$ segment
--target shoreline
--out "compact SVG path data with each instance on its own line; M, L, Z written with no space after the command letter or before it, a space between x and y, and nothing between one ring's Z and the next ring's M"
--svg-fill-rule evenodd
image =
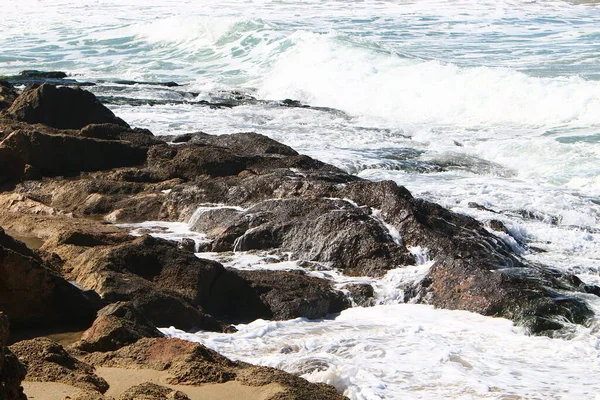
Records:
M435 262L424 277L405 290L413 302L507 318L536 334L551 336L594 317L594 313L576 294L600 295L600 287L584 284L575 276L528 264L497 236L488 232L479 221L417 198L393 182L372 182L347 174L337 168L297 153L294 149L259 134L209 135L201 133L185 135L177 145L144 129L133 128L110 112L90 93L77 88L55 87L47 83L17 92L10 84L1 86L13 101L0 115L0 184L4 186L0 194L0 225L8 225L0 240L4 266L34 271L13 280L40 290L41 298L16 298L19 288L3 282L6 310L16 333L32 328L61 330L67 320L87 327L81 338L64 336L64 346L37 341L15 343L12 348L20 349L19 358L35 357L26 346L45 346L90 366L81 368L91 374L95 365L99 382L116 378L100 373L125 356L127 367L169 370L164 359L151 357L169 347L166 357L179 357L195 345L164 344L155 326L228 332L235 330L227 321L284 320L300 317L315 319L350 308L350 300L328 280L292 271L238 271L193 255L198 250L221 253L267 249L276 260L288 254L312 268L335 268L350 276L382 277L390 270L418 262L409 247L426 247ZM258 390L249 390L243 383L249 370L260 369L213 355L196 360L213 379L222 380L223 397L234 392L252 398L309 398L316 393L331 399L343 398L330 387L316 385L282 372L266 371ZM146 235L135 237L113 224L149 221L190 221L194 214L192 230L206 234L208 241L198 244L184 240L179 244ZM344 287L353 298L373 299L373 287ZM202 383L190 398L202 395L204 374L193 377L191 385ZM190 366L183 363L177 379L185 380ZM29 241L29 249L6 233L13 233ZM131 361L140 350L148 364ZM555 290L572 293L556 299ZM105 396L116 396L108 386ZM178 384L170 388L186 392Z

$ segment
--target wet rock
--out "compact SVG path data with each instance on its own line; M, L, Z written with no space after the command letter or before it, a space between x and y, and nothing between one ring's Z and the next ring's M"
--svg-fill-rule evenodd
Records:
M26 372L25 368L7 347L9 335L9 318L0 311L0 399L13 400L27 400L20 382L25 378Z
M72 176L84 171L94 171L142 164L147 156L145 150L123 142L98 140L85 138L79 138L67 135L52 135L34 131L17 131L12 133L0 143L0 149L7 149L19 154L26 163L35 168L44 176Z
M372 286L368 284L350 284L343 287L343 289L348 290L350 297L355 304L360 307L370 307L375 305L375 301L374 290Z
M91 322L95 316L96 308L88 301L80 290L44 266L40 258L27 249L24 244L12 241L7 235L0 231L0 308L10 317L13 328L36 328L81 325L85 325Z
M571 295L557 295L557 290L564 292L582 292L583 288L568 283L569 279L557 279L569 275L551 271L546 268L524 263L504 241L487 231L481 223L470 217L452 212L436 204L413 198L408 191L392 182L356 182L334 191L336 196L349 198L360 204L368 204L382 210L383 219L396 226L406 245L426 247L430 257L436 261L427 276L408 296L416 301L429 303L441 308L466 310L492 316L500 316L511 319L529 328L532 333L542 333L550 329L560 329L566 322L581 324L594 314L582 301Z
M27 380L37 382L55 382L67 384L85 390L92 390L104 393L108 388L107 382L102 378L96 375L93 367L72 357L61 345L46 338L38 338L31 340L23 341L13 344L10 348L19 359L22 362L27 365Z
M108 305L98 312L98 316L91 327L83 333L81 340L76 346L80 351L93 352L98 351L102 352L111 351L133 343L142 338L156 338L164 336L145 316L132 305L124 302L119 302Z
M66 73L62 71L49 71L29 70L24 70L19 73L19 76L23 77L36 78L45 78L58 79L62 79L67 77Z
M151 382L146 382L139 385L137 385L127 390L120 396L119 400L190 400L188 396L183 393L164 386L161 386Z
M256 291L260 298L269 308L271 314L269 319L278 320L286 320L301 317L312 319L322 318L329 314L338 313L350 306L348 299L340 292L334 289L330 283L321 279L308 276L299 271L240 271L236 273L249 282L252 289Z
M49 84L43 84L38 87L26 90L16 99L8 110L9 115L18 120L32 124L39 123L62 129L80 129L89 124L97 124L110 123L124 126L128 126L123 120L117 117L107 108L100 103L92 93L79 88L59 87Z
M115 84L126 85L146 85L159 86L172 87L176 87L181 86L177 83L172 81L162 82L145 82L141 81L123 80L118 80L114 81Z
M292 257L307 260L328 263L350 275L382 276L388 270L403 265L413 265L414 261L408 251L401 243L397 243L383 223L373 216L371 208L359 208L346 201L331 199L287 199L266 201L247 210L222 234L215 238L213 251L233 250L240 251L277 248L283 251L292 253Z

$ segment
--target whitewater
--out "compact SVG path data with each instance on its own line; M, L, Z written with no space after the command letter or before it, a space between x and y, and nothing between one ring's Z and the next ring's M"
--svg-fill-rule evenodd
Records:
M3 22L0 31L0 75L13 75L24 69L62 70L79 79L97 83L88 89L100 97L132 99L107 105L130 125L147 128L157 134L258 132L289 145L298 151L370 180L394 180L419 196L486 223L499 219L511 234L495 232L527 260L575 274L587 284L600 284L600 5L597 1L471 0L362 1L288 0L191 1L157 0L24 0L2 4ZM404 303L404 288L424 276L434 260L421 248L411 249L419 265L390 271L384 278L346 277L331 269L305 272L332 280L339 288L348 283L370 283L376 290L376 306L355 307L324 320L257 321L239 326L236 334L186 333L164 326L165 334L202 343L233 359L280 368L316 382L327 382L352 399L600 399L600 318L555 338L533 337L507 320ZM263 253L197 254L239 269L304 269L296 261ZM190 229L186 223L145 223L131 228L175 240L190 238L201 243L207 237ZM262 101L231 108L206 108L201 101L248 95ZM143 82L178 82L182 87L114 84L125 79ZM317 108L281 107L283 99L292 99ZM600 315L600 300L590 294L582 298ZM199 205L199 212L218 205Z

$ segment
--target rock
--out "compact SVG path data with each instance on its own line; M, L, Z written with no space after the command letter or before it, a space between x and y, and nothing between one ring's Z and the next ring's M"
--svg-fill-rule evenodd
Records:
M163 180L175 178L179 178L189 181L193 181L198 177L204 175L211 177L236 175L246 168L246 160L223 148L192 145L185 144L180 146L155 146L151 148L148 154L148 165L153 169L160 173Z
M9 335L9 320L7 316L0 312L0 399L13 400L27 400L22 388L21 383L26 374L26 369L18 360L14 355L7 347Z
M329 263L332 267L342 269L348 275L382 276L388 269L414 264L414 260L403 244L396 241L386 226L374 216L371 209L357 207L347 201L332 199L287 199L265 201L245 211L220 235L215 238L213 251L235 250L240 251L277 248L285 252L290 252L294 258Z
M322 384L314 384L294 375L268 367L258 367L245 363L232 361L198 343L187 342L177 339L142 339L134 344L109 353L96 353L85 356L86 361L96 366L128 368L142 368L168 372L170 376L166 383L173 385L200 385L210 383L220 383L235 381L245 385L256 386L262 386L275 383L284 388L272 398L289 400L298 399L342 400L347 398L336 392L333 387Z
M375 305L375 298L374 291L373 287L369 284L350 284L343 287L343 289L348 290L350 294L350 297L355 304L360 307L370 307Z
M44 78L59 79L63 79L67 77L67 73L60 71L49 71L29 70L24 70L19 73L19 76L23 77L36 78Z
M133 343L142 338L152 338L163 337L162 333L142 314L134 307L130 304L122 302L118 302L109 305L98 312L98 316L91 327L83 333L81 340L76 346L80 351L93 352L98 351L102 352L111 351Z
M341 292L334 290L331 284L324 280L306 275L299 271L273 271L258 270L254 271L236 271L239 275L249 282L252 289L258 294L260 298L267 306L271 312L269 319L278 320L286 320L301 317L312 319L323 318L329 314L338 313L350 306L350 302Z
M63 400L115 400L111 397L107 397L102 394L102 393L92 390L83 390L85 391L80 391L78 392L69 399L68 397Z
M0 184L7 182L11 182L16 183L20 181L25 177L26 172L25 162L23 158L19 153L12 149L0 148Z
M111 123L123 126L128 126L124 121L117 117L107 108L100 103L92 93L79 88L59 87L49 84L42 84L41 86L26 90L16 99L8 110L9 115L18 120L32 124L39 123L62 129L80 129L89 124L96 124Z
M470 217L452 212L436 204L413 198L407 190L390 181L386 182L355 182L333 190L328 196L348 198L359 204L366 204L382 210L382 217L397 228L404 242L410 246L420 246L427 249L428 255L436 261L425 278L406 294L413 301L429 303L441 308L467 310L485 315L509 318L529 328L532 333L541 333L562 328L565 321L578 324L583 323L594 314L584 302L567 294L558 296L557 292L584 292L583 287L572 284L567 274L528 264L521 260L504 241L487 231L481 223Z
M0 143L0 150L17 152L24 162L35 168L42 176L72 176L84 171L95 171L143 164L146 157L146 152L143 148L135 147L128 143L117 141L108 141L84 138L79 138L67 135L61 135L47 134L35 131L14 131Z
M14 242L4 232L0 231L0 307L9 317L14 328L34 328L65 327L89 324L95 316L96 310L79 289L45 267L39 257L35 255L21 243Z
M112 123L105 123L103 124L90 124L81 129L79 133L79 137L107 140L119 140L131 142L138 147L149 147L158 144L163 144L164 142L156 138L149 130L136 128L132 129L128 127Z
M226 330L228 327L201 311L204 305L211 303L211 291L217 280L231 275L219 263L199 259L189 252L178 248L177 243L147 236L143 236L115 246L99 248L93 247L66 263L66 273L82 287L97 291L107 302L129 301L156 326L175 326L183 330L202 329L214 331ZM230 279L237 279L232 275Z
M174 390L164 386L161 386L151 382L147 382L137 385L127 390L120 396L119 400L190 400L189 397L182 392Z
M104 379L96 375L93 367L69 355L65 349L60 345L47 338L37 338L32 340L23 341L13 344L10 348L19 359L19 360L27 365L27 380L37 382L55 382L67 384L85 390L91 390L103 393L108 389L108 384Z
M253 133L240 133L224 135L211 135L200 132L186 136L190 139L186 142L199 145L210 146L225 148L239 155L244 156L298 156L299 154L290 147L274 140L264 135Z
M17 90L9 83L5 81L0 80L0 111L9 108L12 104L19 94Z

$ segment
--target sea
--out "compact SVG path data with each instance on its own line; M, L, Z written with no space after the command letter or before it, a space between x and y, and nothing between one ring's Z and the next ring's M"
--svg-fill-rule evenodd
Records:
M395 180L417 196L488 223L492 218L503 222L511 234L499 233L524 259L578 275L585 283L600 284L600 1L594 0L18 0L2 0L0 32L0 75L12 75L28 69L65 71L75 79L97 83L88 89L107 100L108 107L133 126L147 128L157 134L258 132L289 145L294 149L368 180ZM425 248L416 248L419 265L395 269L383 278L345 277L334 269L306 272L333 280L338 288L349 282L370 282L376 290L376 306L353 308L321 320L258 321L238 326L238 333L185 332L164 326L166 335L199 342L233 359L279 368L302 376L313 382L327 382L352 399L600 399L600 317L554 338L531 336L508 320L405 303L403 288L424 276L433 262ZM199 254L238 269L302 269L295 260L266 258L262 253ZM204 234L190 231L187 223L148 222L131 227L175 240L185 237L206 241ZM205 103L233 99L256 99L233 107L207 107ZM581 298L600 314L600 300L592 295ZM313 107L286 107L285 98ZM172 81L183 85L175 87L148 84ZM143 82L133 85L118 82L125 80Z

